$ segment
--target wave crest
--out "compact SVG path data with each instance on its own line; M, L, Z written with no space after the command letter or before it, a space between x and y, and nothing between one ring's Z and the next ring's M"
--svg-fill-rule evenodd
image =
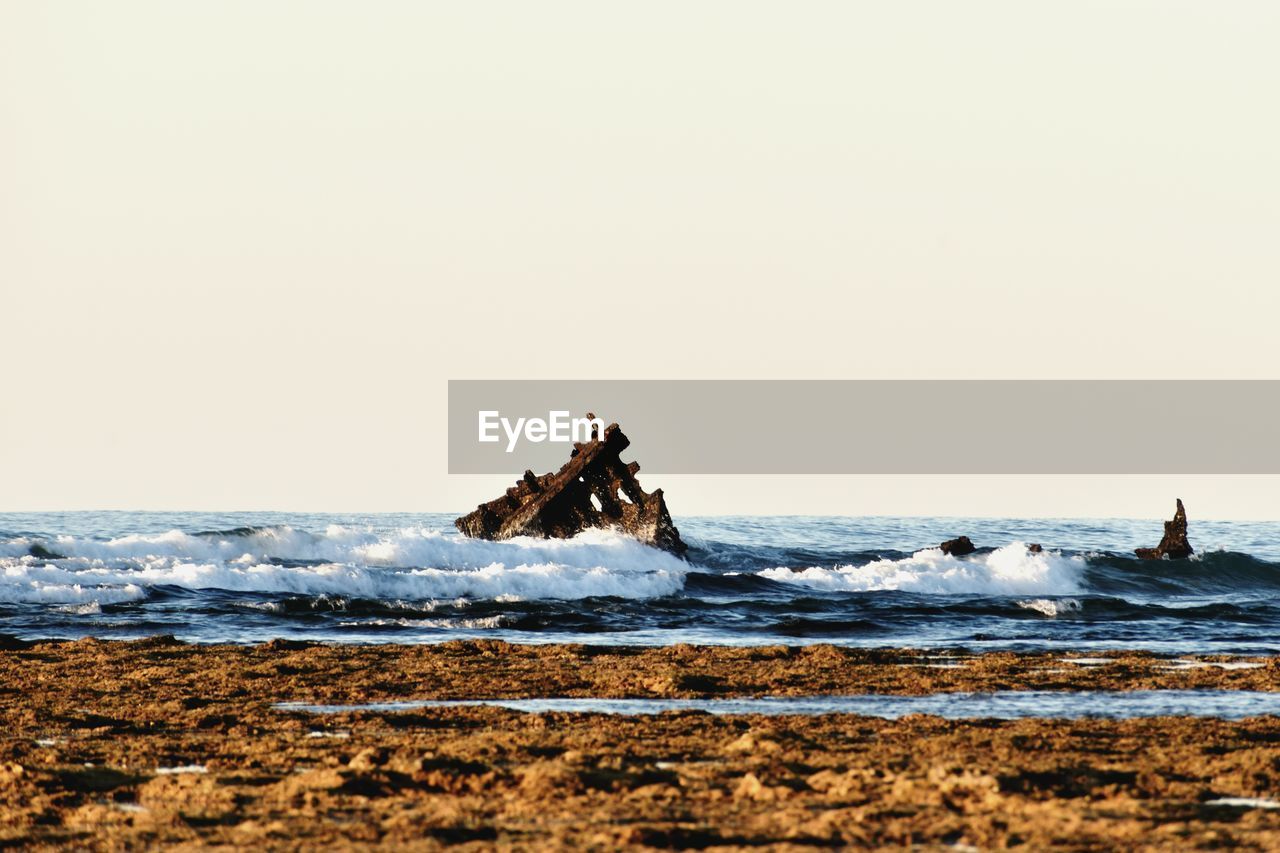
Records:
M46 546L64 559L12 556L0 559L0 602L80 603L100 590L103 602L121 600L107 591L116 586L137 589L140 598L146 586L315 595L327 594L414 601L463 598L491 600L574 599L593 597L649 598L673 594L683 587L687 563L612 531L589 531L570 540L515 539L499 542L467 539L421 528L409 528L388 534L334 526L317 535L287 527L258 528L194 535L173 531L155 536L128 536L105 541L59 537Z
M837 591L899 591L932 594L1049 595L1069 595L1082 593L1085 558L1048 552L1031 553L1025 543L1015 542L990 552L961 558L947 555L937 548L925 549L903 559L881 559L861 566L811 567L799 571L780 567L760 571L758 575L780 582L804 585L814 589Z

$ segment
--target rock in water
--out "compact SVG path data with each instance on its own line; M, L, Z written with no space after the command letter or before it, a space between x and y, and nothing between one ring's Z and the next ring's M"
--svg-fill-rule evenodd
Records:
M497 541L523 535L546 538L569 538L587 528L616 529L643 542L681 556L687 550L667 510L661 488L646 494L635 478L639 463L623 463L618 455L629 446L629 440L615 422L605 429L603 438L597 434L588 442L575 444L569 461L557 472L536 476L530 470L504 495L455 520L455 527L466 536Z
M1187 538L1187 519L1182 501L1177 498L1175 515L1173 519L1164 523L1164 535L1157 548L1139 548L1134 551L1140 559L1159 559L1166 556L1172 559L1179 559L1191 556L1194 552Z
M945 541L938 546L944 554L952 556L962 556L974 553L976 548L967 536L960 536L954 539Z

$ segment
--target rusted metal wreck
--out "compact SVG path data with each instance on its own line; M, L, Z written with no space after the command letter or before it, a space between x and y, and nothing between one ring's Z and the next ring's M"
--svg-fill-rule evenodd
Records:
M455 527L466 536L499 541L518 536L565 539L589 528L616 529L645 543L682 556L687 549L668 513L661 488L646 494L636 479L640 464L622 462L618 455L631 443L615 422L606 427L602 438L596 430L589 442L575 443L570 460L557 472L537 476L527 469L522 478L501 497L478 506L476 510L455 520Z
M1175 516L1169 521L1164 522L1164 534L1157 548L1136 548L1135 553L1140 559L1159 559L1165 557L1172 559L1182 559L1192 555L1195 551L1190 544L1187 535L1188 526L1186 513L1181 499L1177 499Z

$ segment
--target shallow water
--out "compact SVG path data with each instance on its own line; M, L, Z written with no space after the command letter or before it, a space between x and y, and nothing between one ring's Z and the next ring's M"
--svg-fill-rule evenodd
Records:
M529 713L562 712L644 715L675 711L702 711L714 714L815 715L839 713L894 719L911 714L927 714L952 719L983 718L1012 719L1035 717L1070 719L1093 718L1116 719L1177 715L1234 719L1280 713L1280 693L1245 691L1178 690L1072 692L1058 691L1006 691L991 693L946 693L918 696L878 695L712 699L607 699L583 698L509 699L338 704L280 703L273 706L279 711L324 714L361 711L394 712L434 708L493 706Z
M914 646L1010 650L1144 648L1171 653L1274 653L1280 650L1280 523L1192 521L1191 538L1200 553L1190 561L1137 561L1131 548L1160 540L1160 521L773 517L676 518L691 549L687 562L610 533L594 532L570 541L519 540L497 543L463 539L451 529L452 516L241 513L0 513L0 632L25 637L138 637L166 632L196 642L256 642L275 637L347 642L433 642L462 637L495 637L524 642L772 644L825 642L861 646ZM931 546L961 533L982 547L970 557L949 558ZM1039 555L1024 547L1033 541L1044 545Z

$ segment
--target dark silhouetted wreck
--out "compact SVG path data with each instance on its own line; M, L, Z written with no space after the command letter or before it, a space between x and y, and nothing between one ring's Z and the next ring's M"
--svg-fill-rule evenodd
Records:
M455 527L466 536L500 541L518 536L567 539L588 528L616 529L645 543L682 556L687 549L668 513L661 488L646 494L637 482L638 462L623 463L618 455L629 446L629 440L615 422L605 429L603 438L596 432L589 442L575 443L570 459L559 471L538 476L529 471L501 497L480 505L476 510L455 520Z
M1164 534L1157 548L1139 548L1134 551L1140 559L1159 559L1166 556L1172 559L1186 558L1195 553L1187 538L1187 518L1182 501L1177 498L1175 515L1173 519L1164 523Z

